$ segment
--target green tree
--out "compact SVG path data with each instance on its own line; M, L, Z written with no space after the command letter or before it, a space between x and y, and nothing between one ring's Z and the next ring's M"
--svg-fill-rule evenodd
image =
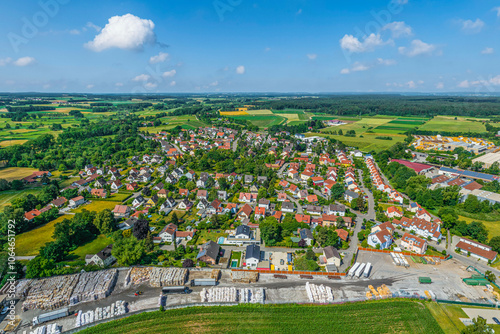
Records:
M492 238L491 238L489 242L489 244L495 252L500 252L500 236L496 236Z
M491 333L493 332L491 327L486 324L486 319L485 319L481 317L478 317L473 319L473 324L468 326L460 332L463 334L476 334Z
M125 238L117 242L113 245L112 254L117 260L119 265L129 266L137 264L144 254L145 252L144 245L144 241L139 241L135 238L129 237L131 238Z
M97 214L93 222L94 224L99 230L101 234L105 234L110 233L114 231L116 227L116 221L115 221L113 213L109 209L105 209Z
M55 264L53 260L47 259L41 256L38 256L28 262L27 267L26 278L30 278L47 277L52 275L52 271L55 267Z

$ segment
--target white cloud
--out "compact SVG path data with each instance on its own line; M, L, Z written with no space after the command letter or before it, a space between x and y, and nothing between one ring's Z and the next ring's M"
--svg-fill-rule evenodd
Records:
M240 65L240 67L239 65L236 69L236 73L241 75L242 74L246 73L245 72L245 66Z
M211 83L208 85L212 87L218 86L219 82L218 84L218 81L215 81Z
M169 58L169 54L168 53L160 52L159 54L151 57L149 61L150 64L155 64L159 63L164 62Z
M146 74L143 74L139 75L132 79L132 81L140 82L141 81L148 81L150 78L150 76Z
M387 44L391 44L393 43L392 39L384 42L380 36L380 34L373 34L373 33L368 36L364 36L362 42L357 38L352 35L345 35L340 41L340 45L342 49L347 50L353 53L360 53L365 52L372 51L376 48Z
M306 56L311 60L315 60L317 58L317 54L307 54Z
M460 22L462 26L462 31L463 31L470 34L475 34L480 32L485 25L484 21L483 21L478 18L474 21L470 20L461 20Z
M441 82L438 83L434 86L438 89L443 89L444 88L444 84Z
M145 84L145 87L149 89L152 89L157 87L157 85L158 84L149 82Z
M500 75L497 75L497 76L489 78L488 80L482 79L472 81L466 80L460 82L457 86L457 87L462 88L469 88L475 86L496 86L500 85Z
M383 27L382 30L390 30L393 38L408 37L413 35L413 32L411 27L405 24L405 22L401 21L396 21L388 24Z
M94 86L93 84L90 84L86 86L87 89L91 89L95 87Z
M487 47L481 51L481 54L492 54L494 53L494 49L490 47Z
M87 22L86 26L87 28L91 28L95 30L97 32L99 32L102 28L99 26L98 26L91 22Z
M377 58L376 61L370 63L366 63L364 64L359 62L355 62L351 67L352 68L345 68L340 71L341 74L348 74L352 72L354 72L365 71L377 66L388 66L396 64L396 61L391 59L387 59Z
M174 77L176 75L176 71L174 68L173 70L164 72L162 75L164 78L170 77Z
M411 57L417 56L418 55L431 54L436 50L436 46L431 44L428 44L420 40L416 39L411 42L411 47L399 47L398 49L400 54L405 55Z
M128 50L142 50L145 44L152 44L156 42L156 36L153 30L154 30L155 24L150 20L142 19L131 14L127 14L122 16L117 16L111 17L106 25L99 34L95 36L94 40L85 44L86 47L93 51L98 52L111 48L116 48Z
M117 87L122 87L125 85L123 83L119 82L114 85Z
M410 81L405 84L409 87L407 88L412 88L412 89L416 87L416 83L415 85L414 81Z
M176 81L172 81L171 83L170 81L170 86L175 86L176 85Z
M4 66L12 62L12 59L10 58L3 58L5 59L0 59L0 66Z
M416 88L418 84L422 84L425 82L421 80L420 80L416 83L412 80L405 83L397 83L395 82L391 84L392 83L386 83L386 86L390 87L392 86L402 88L408 88L412 89Z
M495 7L491 10L494 11L497 13L497 17L500 17L500 7Z
M20 58L15 61L14 60L14 65L21 67L22 67L34 64L36 62L35 58L31 57L23 57L21 58Z
M80 34L80 30L76 29L73 29L68 32L72 35L78 35Z

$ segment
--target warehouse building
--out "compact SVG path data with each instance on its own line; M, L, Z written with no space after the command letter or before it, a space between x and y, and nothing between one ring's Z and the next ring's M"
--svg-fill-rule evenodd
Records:
M470 256L474 257L487 262L492 262L496 260L498 253L493 251L491 247L469 239L462 237L461 236L460 241L456 244L456 249L467 255L470 253Z
M500 152L496 153L488 153L480 157L478 157L472 160L473 163L478 162L479 162L483 163L483 167L486 168L490 168L496 161L496 163L500 163Z

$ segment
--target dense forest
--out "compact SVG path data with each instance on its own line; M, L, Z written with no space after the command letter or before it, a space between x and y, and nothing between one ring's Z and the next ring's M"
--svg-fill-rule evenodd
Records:
M298 109L302 109L336 115L372 115L379 114L399 116L416 115L426 117L437 115L447 115L468 116L472 117L481 116L498 115L500 110L500 98L492 97L423 96L382 95L342 95L334 96L293 98L258 102L254 102L262 108L271 108L275 110L282 110L287 108Z

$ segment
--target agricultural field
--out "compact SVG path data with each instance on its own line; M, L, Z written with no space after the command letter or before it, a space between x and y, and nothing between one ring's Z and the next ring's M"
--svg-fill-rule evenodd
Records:
M271 110L267 109L261 109L257 110L247 110L246 112L250 115L271 115L274 113Z
M225 116L238 116L247 115L249 114L245 111L222 111L221 110L220 115Z
M370 302L325 306L327 305L242 305L230 307L196 307L158 312L143 313L96 326L82 331L81 334L106 333L110 334L119 333L194 333L289 333L311 332L320 333L444 333L438 324L424 304L411 301L378 301Z
M0 179L4 179L10 182L10 181L15 180L19 180L25 177L29 176L34 172L39 170L33 168L17 167L9 167L11 168L6 168L0 169Z
M141 131L146 131L150 133L158 133L159 131L172 129L178 126L191 129L199 127L204 127L208 125L201 121L197 120L195 116L184 115L182 116L170 116L162 117L161 119L164 124L160 126L156 127L142 127L138 129Z
M0 212L8 205L15 199L25 195L31 194L35 195L39 193L41 190L41 188L33 188L29 189L17 190L12 190L4 191L0 192Z
M286 122L287 118L271 114L269 115L264 114L262 115L257 115L235 116L231 116L229 117L241 120L246 120L250 121L253 125L257 126L260 128L267 128L276 125L282 124Z
M2 140L4 141L0 141L0 147L6 147L14 145L21 145L27 142L29 140Z
M440 116L436 116L433 118L424 125L420 127L420 130L431 131L437 131L460 132L486 132L485 126L482 121L486 119L475 119L468 117L441 116Z
M381 134L401 134L413 129L421 126L426 123L427 119L419 119L415 118L411 119L407 118L397 118L385 124L381 125L370 131Z
M55 224L61 222L65 219L70 219L73 217L70 215L63 215L52 221L44 225L37 228L21 234L16 237L16 256L35 256L39 254L39 249L43 246L48 242L53 241L52 236L55 228Z

